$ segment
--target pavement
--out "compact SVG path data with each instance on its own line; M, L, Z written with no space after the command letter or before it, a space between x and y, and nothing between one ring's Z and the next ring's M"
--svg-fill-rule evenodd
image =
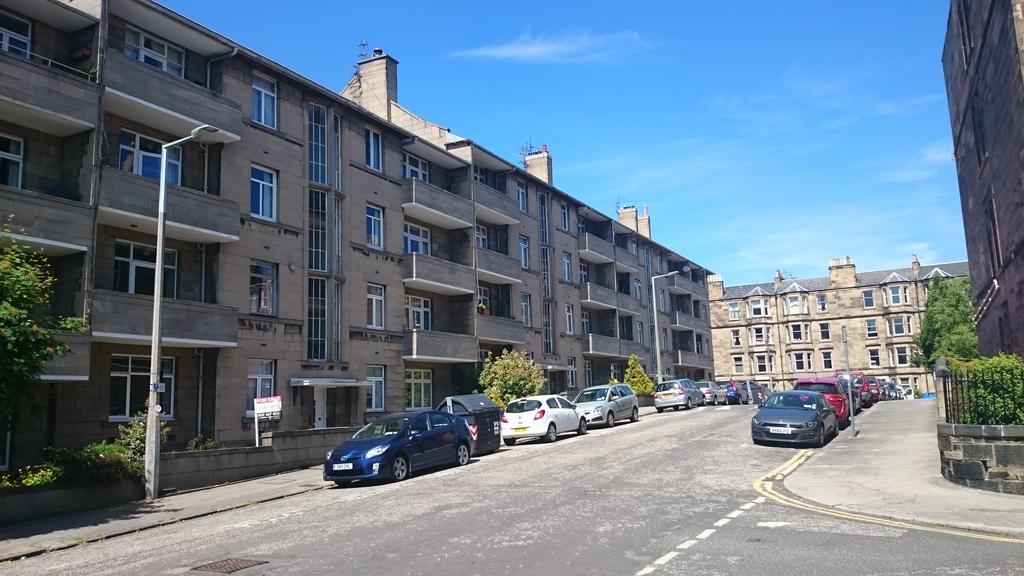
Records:
M945 480L941 475L936 433L938 412L935 400L885 401L863 412L857 419L858 435L854 438L849 428L824 449L818 451L804 464L786 476L784 484L788 491L801 499L846 511L954 528L1020 536L1024 536L1024 496L1003 494L964 487Z

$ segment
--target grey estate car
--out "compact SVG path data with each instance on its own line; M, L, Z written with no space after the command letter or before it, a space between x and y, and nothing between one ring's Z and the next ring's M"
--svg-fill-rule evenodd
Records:
M689 379L663 381L655 386L654 401L656 409L659 413L670 407L677 411L680 407L690 408L694 406L702 406L706 404L704 395L695 382Z
M609 427L614 426L616 420L627 418L634 422L639 419L638 400L632 389L628 385L622 384L609 384L609 385L589 387L581 391L573 402L576 406L576 411L587 420L588 425L595 423L603 423Z

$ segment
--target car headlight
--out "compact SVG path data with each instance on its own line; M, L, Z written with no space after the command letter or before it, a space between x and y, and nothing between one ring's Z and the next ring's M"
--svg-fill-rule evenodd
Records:
M371 458L379 456L384 453L387 449L387 445L381 445L373 448L366 452L365 457L367 458Z
M328 450L326 453L325 459L328 460L331 458L333 450Z
M816 427L819 423L815 420L811 420L803 423L798 426L801 428L807 429Z
M764 426L764 422L756 417L755 417L753 418L752 419L752 423L758 426Z

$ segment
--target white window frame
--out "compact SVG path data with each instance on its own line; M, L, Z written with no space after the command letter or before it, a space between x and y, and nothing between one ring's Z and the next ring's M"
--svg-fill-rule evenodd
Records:
M308 254L308 269L327 273L328 266L327 229L328 225L327 218L327 204L328 196L327 192L317 190L309 189L308 225L309 237L307 250Z
M373 204L367 203L365 212L366 234L366 246L374 249L383 250L384 244L385 218L384 208Z
M787 315L797 315L803 313L803 307L801 306L801 302L802 298L798 295L789 295L786 300L787 308Z
M328 311L327 294L327 280L323 278L309 277L307 281L307 335L306 359L314 361L328 361L328 354L327 315Z
M250 171L250 216L269 221L276 221L278 196L277 191L278 174L276 170L256 164L251 164ZM252 205L254 186L258 192L259 206ZM270 175L270 181L258 178L256 172ZM269 202L267 196L269 192Z
M478 304L482 304L486 309L490 310L490 288L482 286L478 286Z
M816 297L816 308L817 312L825 312L828 310L828 306L827 295L823 294L817 294Z
M584 365L585 386L589 387L593 386L594 381L593 376L593 363L589 360L585 360Z
M343 291L342 282L336 281L332 283L333 287L332 326L332 360L337 361L342 361L342 350L343 328L342 320L343 304Z
M333 257L334 273L340 275L343 273L342 266L342 259L344 239L343 212L342 197L334 194L333 199L333 230L331 230L333 237Z
M740 320L739 303L735 302L728 303L729 319L731 321L735 321Z
M888 332L890 336L902 336L908 334L905 317L898 315L889 317L887 324L888 326ZM897 331L897 322L898 320L899 331Z
M564 202L560 202L560 217L559 228L564 231L569 231L569 215L568 204Z
M118 139L118 168L138 176L152 180L159 181L159 175L161 159L161 152L142 151L141 145L144 140L156 145L159 150L166 143L154 138L145 136L131 130L122 129ZM182 150L180 145L168 149L167 160L167 183L176 186L180 186L181 176L181 162ZM148 176L143 173L144 160L148 158L157 162L157 174L153 177ZM125 157L127 153L131 155L131 165L126 165ZM126 136L131 139L130 145L124 142Z
M403 227L403 249L405 254L417 253L429 256L431 253L431 234L430 229L416 224L405 223Z
M246 416L250 418L254 417L254 398L261 397L274 396L276 391L276 360L256 359L248 359L247 364L247 389ZM261 390L264 394L260 395Z
M642 283L639 278L634 278L632 282L632 292L634 297L639 300L642 300L643 296L643 288Z
M377 172L382 172L382 138L381 133L366 127L364 135L364 163L367 168Z
M529 199L527 185L521 181L516 181L517 195L517 199L519 210L524 213L529 213Z
M826 322L821 322L823 323L819 323L819 340L823 342L827 342L831 341L831 332L830 323Z
M19 57L30 59L32 51L32 24L31 22L15 16L5 10L1 12L6 17L24 24L27 28L28 34L27 36L9 29L0 27L0 50ZM12 39L24 43L24 48L20 47L12 47L11 43Z
M644 344L644 325L642 321L636 321L636 341L640 344Z
M274 263L257 260L250 260L249 281L249 314L275 316L277 312L278 265ZM260 291L263 286L269 286L268 294L264 294ZM253 269L258 266L270 271ZM264 307L260 302L267 303L268 309ZM260 283L254 282L254 279L260 279Z
M821 353L821 360L822 370L833 370L832 350L822 350Z
M529 252L529 239L526 235L519 234L519 260L522 269L529 269L530 265Z
M591 334L592 329L590 316L590 312L586 310L581 309L581 333L585 335Z
M865 337L871 339L878 338L877 319L871 318L873 319L865 319Z
M477 248L482 249L489 249L489 235L488 228L483 225L476 225L475 230L475 243Z
M743 374L744 368L743 355L732 355L733 367L733 374Z
M549 242L549 225L548 202L548 194L543 192L538 192L538 212L540 239L541 243L545 244Z
M741 333L741 329L732 329L730 334L731 340L731 346L736 347L741 346L742 342Z
M429 182L429 162L407 152L403 152L403 170L402 174L404 179L413 179L425 182Z
M135 372L131 364L133 359L138 358L150 359L148 355L112 354L110 358L117 357L128 358L129 367L127 372L114 372L111 362L110 383L112 387L114 377L127 377L126 384L124 414L110 415L108 405L108 422L127 422L135 415L128 413L132 404L131 399L131 384L133 376L143 377L148 384L151 375L148 361L144 372ZM174 420L176 358L169 356L162 356L161 369L162 380L165 386L165 392L158 394L158 401L161 406L161 419L166 420ZM170 373L163 373L163 363L170 361Z
M871 368L877 367L881 367L880 349L876 347L867 349L868 357L868 366Z
M563 281L570 283L572 282L572 257L571 252L563 251L562 263Z
M621 364L617 363L609 363L609 370L610 378L616 382L621 382L622 374Z
M311 182L327 186L328 182L327 168L328 164L328 153L327 130L328 112L325 106L310 102L307 108L308 147L307 156L308 165L307 176ZM316 122L318 115L323 122Z
M804 334L805 334L804 325L799 323L789 325L790 339L791 342L801 342L805 341Z
M381 412L385 410L384 401L385 395L386 367L382 365L368 365L366 380L370 385L367 391L365 412Z
M531 294L523 292L520 296L521 310L522 319L524 327L532 327L532 298Z
M428 331L432 330L432 303L431 299L417 296L411 296L407 295L405 298L405 308L406 330L421 330Z
M155 252L157 247L143 243L120 239L115 239L115 266L118 261L128 263L128 294L148 295L143 293L136 292L136 272L138 268L146 268L154 271L154 281L155 283L155 259L153 262L135 259L135 247L150 248ZM162 298L177 299L178 271L178 250L165 248L164 255L164 279L165 283L170 275L171 294L162 294ZM128 257L117 256L117 244L127 245L129 253ZM154 293L157 289L154 283Z
M888 293L889 303L892 305L900 305L905 304L903 297L903 289L899 286L894 286L889 288Z
M0 151L0 160L5 160L17 166L16 170L11 170L16 179L14 183L6 183L0 182L0 185L5 185L14 188L21 188L23 181L25 147L24 146L24 139L4 133L0 133L0 139L9 139L12 143L16 143L20 153L16 154Z
M581 285L587 284L589 281L589 264L581 260L579 264L579 281Z
M386 299L386 286L372 283L367 283L367 301L368 307L367 324L367 328L381 330L385 329Z
M276 130L277 126L278 83L273 79L254 71L251 83L252 97L252 107L250 119L257 124Z
M405 405L405 411L413 411L425 409L430 409L432 406L432 369L408 368L405 371L406 398Z
M811 353L807 352L794 352L790 355L791 363L791 368L793 372L804 372L812 370L811 363Z
M872 309L875 307L873 290L862 290L862 301L864 309Z
M572 335L575 334L574 321L575 317L574 310L574 306L571 304L566 304L564 310L565 318L566 334Z
M548 301L543 302L542 335L543 352L546 354L553 354L554 352L553 324L554 326L552 302Z
M750 301L750 313L751 317L767 317L770 313L768 300L763 298L755 298Z
M567 363L569 367L568 374L567 388L571 388L573 389L577 388L577 361L575 357L570 356L567 360Z
M774 372L774 355L770 354L759 354L754 356L755 372L763 374L763 373Z
M184 78L186 63L186 55L184 50L151 34L134 27L127 27L124 42L124 54L128 57L175 77ZM179 53L180 63L172 62L170 58L172 51ZM163 45L164 49L162 54L156 51L154 43ZM146 40L150 40L150 47L146 46ZM132 38L133 33L138 39Z

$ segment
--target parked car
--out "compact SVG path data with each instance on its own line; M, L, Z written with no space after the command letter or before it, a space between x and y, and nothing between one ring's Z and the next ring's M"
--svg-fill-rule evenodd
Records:
M749 404L757 404L759 405L767 399L768 394L760 384L755 381L750 380L736 384L746 393L746 402Z
M810 444L821 448L838 430L838 423L835 410L822 394L816 392L799 390L788 390L772 394L751 420L752 441L757 445L769 442Z
M705 405L714 403L716 398L715 389L716 391L716 386L714 382L703 380L695 383L698 388L701 392L704 398Z
M517 440L527 438L542 438L549 443L555 441L559 433L575 431L579 435L587 434L587 420L576 410L575 406L563 397L554 395L524 397L510 402L501 418L501 432L504 443L509 446L515 445Z
M861 412L862 408L862 398L859 390L855 389L852 395L853 400L852 413L855 415ZM849 399L851 397L850 390L851 382L852 378L837 377L837 380L842 388L845 396Z
M716 381L714 388L714 399L713 403L716 405L728 403L727 394L732 383L731 381Z
M579 393L574 401L577 412L587 420L588 425L595 423L603 423L609 427L614 426L615 420L619 418L638 418L639 412L637 399L631 388L626 384L598 386L586 388Z
M804 377L796 380L793 387L794 390L818 392L822 394L830 404L836 409L839 426L843 428L849 426L851 415L847 393L836 377Z
M471 441L466 419L435 410L384 417L368 424L326 454L323 472L323 479L341 485L358 480L381 478L402 481L415 471L441 465L465 465L470 461Z
M860 392L861 404L860 409L870 408L873 403L873 396L868 385L867 376L862 372L847 372L840 370L836 370L833 375L839 379L852 378L854 390Z
M654 401L657 412L661 412L670 407L677 411L681 406L688 409L694 406L702 406L706 403L704 395L693 380L687 379L663 381L655 386Z
M872 403L878 403L881 399L881 390L879 382L877 378L873 376L867 376L867 380L869 388L872 398Z

